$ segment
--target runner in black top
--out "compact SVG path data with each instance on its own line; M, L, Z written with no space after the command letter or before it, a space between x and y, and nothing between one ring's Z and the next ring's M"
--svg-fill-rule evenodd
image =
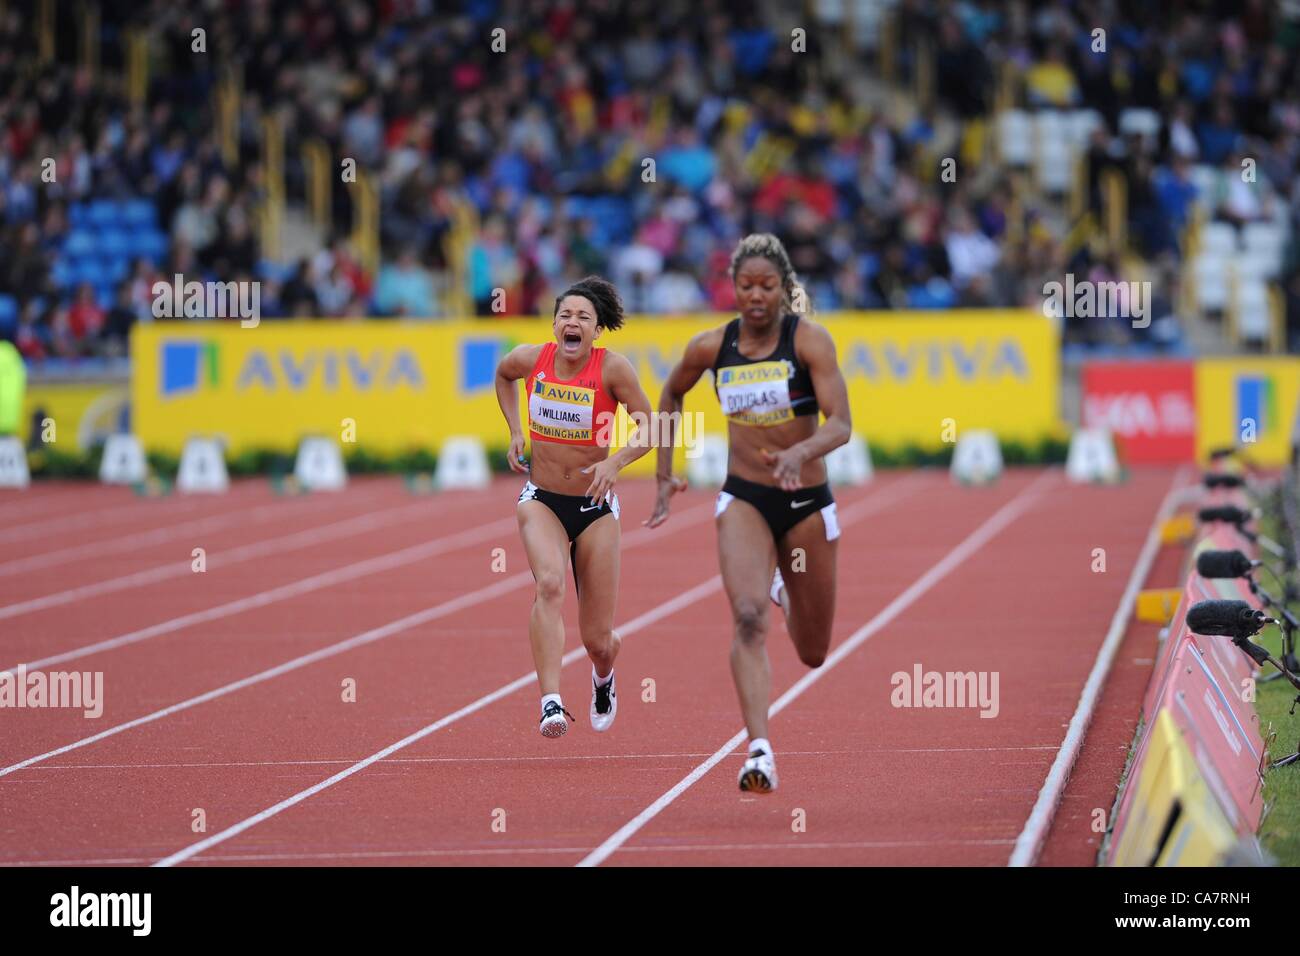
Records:
M791 638L804 664L820 667L829 649L835 601L838 522L822 456L847 441L851 432L847 387L838 366L834 344L825 328L792 312L802 295L785 249L774 235L757 233L742 240L731 259L739 316L728 324L694 336L666 382L658 409L669 423L678 420L684 397L706 370L713 370L715 390L728 420L729 451L728 476L716 503L719 561L734 620L731 666L750 739L749 755L740 773L740 789L768 792L778 785L772 749L766 735L771 673L765 647L768 597L782 608ZM672 441L659 445L658 498L648 526L655 527L667 520L671 495L685 485L672 475ZM818 413L826 417L819 428Z

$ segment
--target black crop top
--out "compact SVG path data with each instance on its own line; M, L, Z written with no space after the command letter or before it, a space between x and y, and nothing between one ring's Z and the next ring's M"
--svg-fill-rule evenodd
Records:
M776 349L764 359L750 359L738 351L741 318L733 319L726 327L723 340L713 367L715 392L729 421L744 425L767 426L778 425L803 415L817 415L820 411L808 368L798 361L794 342L800 316L788 313L783 316L780 336Z

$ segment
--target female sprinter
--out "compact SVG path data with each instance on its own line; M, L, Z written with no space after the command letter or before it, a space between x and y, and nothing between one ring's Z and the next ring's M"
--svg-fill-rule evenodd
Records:
M528 630L542 697L540 732L547 737L562 737L572 716L564 709L559 691L565 640L562 613L566 562L571 562L578 594L580 636L594 667L590 718L593 729L604 732L612 725L617 711L613 668L621 642L612 627L617 597L619 568L619 501L612 489L619 470L646 453L650 405L630 362L620 354L592 345L604 330L618 330L624 322L622 302L611 282L589 275L556 299L553 323L555 342L518 346L501 360L496 373L496 395L510 431L509 467L530 476L518 500L516 517L537 588ZM620 402L638 425L625 447L610 456L609 439ZM523 457L525 442L515 381L525 377L533 452L530 470Z
M770 233L745 236L732 256L731 271L740 315L724 326L694 336L666 382L659 407L661 414L682 411L683 398L706 370L712 370L715 390L728 420L729 454L728 475L716 503L719 561L735 624L730 663L750 741L738 782L742 791L769 792L777 787L777 776L767 728L771 673L765 647L768 597L781 608L800 659L811 668L823 664L830 644L836 589L836 541L840 530L822 456L849 440L851 427L846 384L839 369L833 340L826 329L791 312L797 285L791 263L780 241ZM667 519L671 495L685 486L672 475L672 442L663 442L658 453L658 498L648 525L654 528ZM795 565L792 555L802 548L802 559ZM818 427L819 411L827 420Z

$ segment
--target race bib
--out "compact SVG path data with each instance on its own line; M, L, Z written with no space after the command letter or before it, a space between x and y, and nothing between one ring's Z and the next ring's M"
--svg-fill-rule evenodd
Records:
M593 416L595 389L549 382L539 379L535 383L529 399L530 430L545 438L566 441L588 441L592 439Z
M717 389L723 412L730 420L741 424L765 426L778 424L793 419L794 415L789 394L790 363L782 360L719 368L717 375Z

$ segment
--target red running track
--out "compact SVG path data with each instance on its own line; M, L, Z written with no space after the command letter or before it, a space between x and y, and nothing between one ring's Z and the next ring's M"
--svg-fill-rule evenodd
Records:
M589 663L573 650L562 689L577 722L559 741L536 734L537 699L525 631L532 584L511 519L517 481L503 479L484 492L414 498L392 479L357 481L342 495L276 499L263 482L238 483L227 497L141 501L114 489L60 487L46 534L4 546L5 531L30 520L0 495L0 616L0 668L62 656L51 668L104 673L104 715L92 720L72 710L0 710L0 864L622 864L1005 864L1050 766L1173 472L1140 468L1122 487L1069 486L1058 470L1012 470L994 488L958 489L940 472L884 473L869 487L839 492L843 525L835 638L833 659L815 673L799 664L776 611L769 643L777 696L812 672L816 680L786 702L771 724L782 786L772 796L743 796L734 785L741 754L726 747L741 727L727 662L730 620L718 581L710 495L693 491L678 500L668 525L651 533L639 527L652 502L648 483L623 482L624 548L618 624L628 636L619 662L620 712L614 729L598 736L588 726ZM997 716L982 718L977 707L895 708L891 674L924 670L998 673ZM205 547L208 571L191 572L191 548ZM1094 548L1106 549L1106 573L1092 572ZM579 648L571 596L567 646Z

